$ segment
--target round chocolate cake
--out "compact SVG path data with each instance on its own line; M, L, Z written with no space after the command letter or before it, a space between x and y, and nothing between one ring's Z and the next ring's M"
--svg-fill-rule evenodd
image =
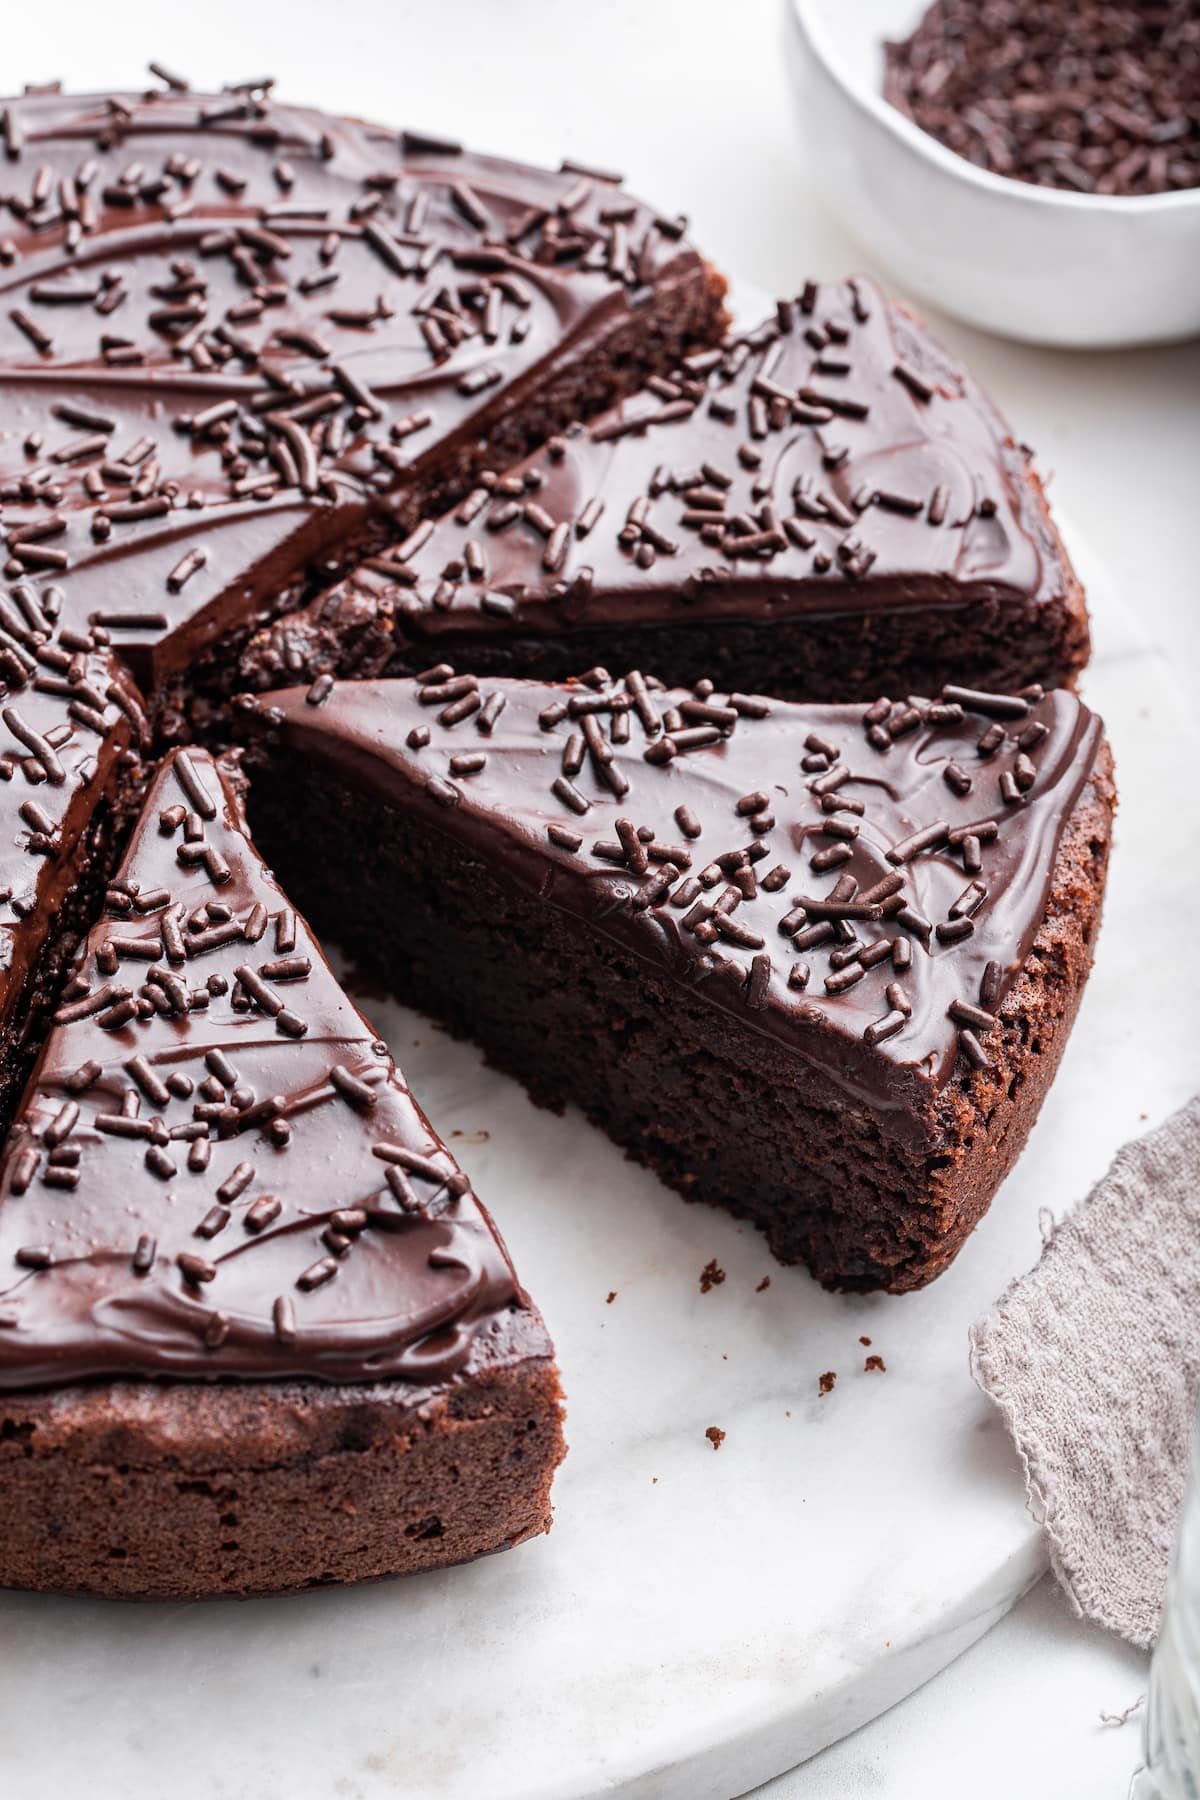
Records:
M753 1219L778 1255L843 1288L917 1288L955 1256L1022 1145L1057 1065L1092 958L1115 798L1102 727L1070 690L1088 654L1087 612L1028 455L968 374L866 280L805 285L749 330L729 325L723 280L688 242L685 220L635 200L609 172L528 169L433 138L278 104L267 82L201 96L164 70L150 93L81 97L34 89L2 106L7 191L0 206L0 520L7 552L0 606L0 930L0 1109L6 1131L0 1197L0 1582L122 1596L244 1595L430 1568L514 1544L546 1528L563 1427L552 1345L480 1198L323 958L314 927L513 1072L547 1105L573 1104L681 1192Z

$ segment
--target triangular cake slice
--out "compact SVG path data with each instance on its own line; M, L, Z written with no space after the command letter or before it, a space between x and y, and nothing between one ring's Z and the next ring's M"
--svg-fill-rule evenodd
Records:
M880 692L936 692L947 679L1004 690L1035 680L1067 684L1088 658L1088 626L1082 593L1047 510L1030 458L971 375L867 280L811 284L755 329L732 334L723 349L701 352L591 424L579 424L510 470L495 469L460 506L433 518L253 645L243 666L249 686L328 670L359 677L414 672L443 656L476 672L563 679L598 661L614 668L636 665L683 684L705 677L791 699L868 699Z
M572 1102L687 1196L723 1204L761 1225L781 1259L806 1261L824 1282L851 1288L912 1289L940 1272L960 1248L1023 1144L1056 1068L1089 969L1102 898L1114 795L1101 724L1071 692L998 694L945 687L940 698L807 707L713 689L659 690L638 674L556 686L453 674L446 664L415 680L315 684L248 701L245 717L255 740L254 827L313 912L412 1001L471 1036L550 1105Z
M691 347L720 337L724 284L687 241L684 224L629 196L616 177L569 167L553 172L468 152L449 142L280 103L264 81L210 95L186 90L81 96L41 90L2 102L7 157L0 365L6 417L0 464L9 573L63 584L73 624L100 619L148 689L221 681L199 653L281 607L321 555L345 556L410 525L417 505L438 506L463 493L486 460L512 460L577 415L601 408Z
M561 1450L552 1348L484 1209L245 834L236 771L195 750L173 753L160 768L100 919L82 945L6 1150L0 1194L0 1434L26 1453L0 1461L0 1583L140 1595L265 1591L429 1567L504 1546L546 1526L550 1477Z

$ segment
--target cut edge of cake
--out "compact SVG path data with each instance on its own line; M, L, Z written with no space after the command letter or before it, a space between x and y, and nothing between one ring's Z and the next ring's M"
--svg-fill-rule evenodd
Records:
M1101 723L1069 692L1012 696L947 689L941 700L808 708L717 691L665 692L639 675L559 686L455 676L445 665L418 681L318 684L247 701L255 830L319 916L323 908L355 955L558 1108L571 1101L678 1190L756 1219L783 1261L804 1261L829 1285L900 1290L923 1285L950 1262L1021 1149L1053 1076L1092 961L1116 798ZM302 846L322 844L323 891L306 888Z

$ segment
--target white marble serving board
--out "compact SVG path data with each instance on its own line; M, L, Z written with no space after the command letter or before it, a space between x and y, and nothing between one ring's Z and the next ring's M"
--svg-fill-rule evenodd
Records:
M1188 874L1200 865L1200 822L1164 771L1163 746L1183 750L1189 727L1166 663L1087 561L1097 647L1085 692L1109 723L1124 801L1098 961L1065 1062L1025 1155L956 1265L930 1291L903 1298L837 1298L773 1262L753 1229L678 1200L575 1116L537 1112L514 1083L484 1068L477 1054L396 1005L367 1003L433 1118L454 1144L497 1217L560 1348L571 1451L558 1479L553 1534L507 1555L414 1580L272 1601L133 1606L0 1594L0 1788L8 1800L162 1800L576 1800L615 1793L664 1800L727 1800L837 1739L925 1680L994 1623L1038 1573L1043 1558L1007 1439L967 1373L967 1326L1038 1253L1040 1209L1064 1209L1102 1172L1117 1145L1179 1104L1196 1080L1193 1021L1166 959L1150 949L1184 921ZM699 1272L715 1257L726 1279L702 1295ZM886 1373L865 1373L862 1335L886 1361ZM836 1370L836 1390L819 1399L818 1376ZM704 1435L714 1423L728 1434L718 1454Z

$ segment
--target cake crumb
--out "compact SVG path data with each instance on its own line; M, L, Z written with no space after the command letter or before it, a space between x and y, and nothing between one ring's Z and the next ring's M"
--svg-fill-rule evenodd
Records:
M818 1392L820 1397L824 1397L833 1390L837 1379L836 1371L828 1371L820 1375L818 1383Z
M618 1290L611 1290L606 1297L606 1304L611 1305L616 1299L618 1294Z
M714 1257L705 1265L700 1274L699 1280L700 1292L705 1295L714 1287L724 1282L726 1278L726 1273L718 1264Z
M860 1336L859 1340L860 1344L866 1347L870 1346L872 1341L869 1336Z
M715 1451L720 1448L727 1435L723 1429L713 1425L706 1429L705 1435Z
M756 1293L760 1293L770 1286L770 1276L766 1274L758 1284L755 1290Z
M886 1365L882 1357L876 1354L872 1354L865 1359L864 1368L864 1372L886 1372Z

